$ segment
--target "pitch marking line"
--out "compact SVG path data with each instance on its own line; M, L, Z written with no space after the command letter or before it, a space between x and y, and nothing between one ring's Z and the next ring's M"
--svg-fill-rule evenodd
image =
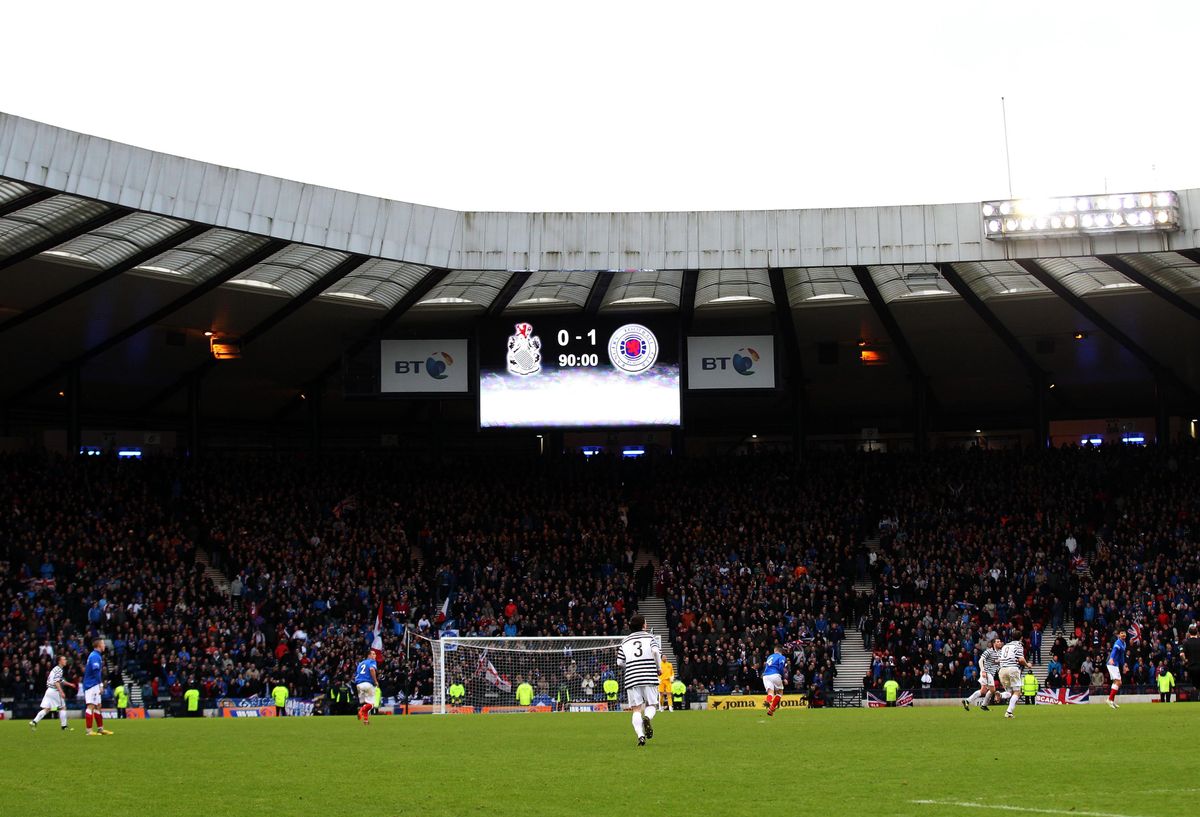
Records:
M1135 817L1135 815L1130 815L1102 812L1058 809L1033 808L987 803L980 803L960 801L936 800L921 799L909 801L914 804L933 805L946 805L967 808L973 808L1030 813L1060 815L1073 815L1077 817Z

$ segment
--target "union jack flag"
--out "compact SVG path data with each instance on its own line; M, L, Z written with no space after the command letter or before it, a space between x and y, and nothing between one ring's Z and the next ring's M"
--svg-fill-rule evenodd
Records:
M908 707L913 706L914 697L912 691L903 691L898 694L895 707ZM886 701L878 697L870 691L866 692L868 707L873 708L880 708L888 706Z

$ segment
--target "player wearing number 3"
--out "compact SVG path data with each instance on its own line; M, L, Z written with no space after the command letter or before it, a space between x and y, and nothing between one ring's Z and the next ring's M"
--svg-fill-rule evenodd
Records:
M762 670L762 678L766 693L765 704L768 708L767 715L772 716L780 704L783 687L787 661L782 646L776 645L773 652L768 657L764 663Z
M648 739L653 737L652 721L655 715L658 702L659 668L661 661L661 654L655 637L645 630L645 619L640 614L636 614L630 619L631 634L625 637L618 649L617 664L619 669L623 669L628 704L632 712L632 723L638 739L637 746L645 746Z

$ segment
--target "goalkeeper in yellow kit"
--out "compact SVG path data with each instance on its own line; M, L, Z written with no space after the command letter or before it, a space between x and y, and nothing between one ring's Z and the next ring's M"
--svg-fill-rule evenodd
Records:
M675 678L675 672L673 666L664 656L661 660L659 671L659 684L658 688L661 706L661 711L670 711L671 707L671 697L672 693L671 688Z

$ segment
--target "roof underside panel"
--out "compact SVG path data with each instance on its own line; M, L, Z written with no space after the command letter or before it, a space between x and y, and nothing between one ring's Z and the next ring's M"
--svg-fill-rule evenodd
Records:
M373 259L360 266L322 293L320 297L377 307L392 308L430 272L430 267L378 259Z
M489 307L511 276L510 272L470 270L457 270L451 272L415 306L422 308L462 308L473 309Z
M91 264L103 269L110 269L132 257L170 238L187 227L187 222L143 213L134 213L56 247L44 254Z
M981 300L987 301L991 298L1009 295L1041 293L1050 294L1049 290L1017 263L1007 261L963 262L954 264L954 269Z
M265 261L234 277L228 284L285 292L295 298L348 258L350 254L303 245L290 245Z
M601 311L611 311L631 309L679 308L684 272L678 271L631 270L614 274L601 306Z
M694 307L698 309L712 307L738 306L742 307L774 303L767 269L746 269L724 270L699 270Z
M1118 256L1132 267L1166 288L1177 293L1200 288L1200 266L1184 256L1173 252Z
M1043 258L1037 262L1077 296L1084 296L1098 292L1140 288L1136 283L1094 257L1080 258Z
M158 256L136 269L144 271L182 277L199 283L226 271L268 243L269 238L221 229L213 229Z
M868 268L870 274L885 303L918 298L937 298L957 295L952 286L945 280L934 266L926 264L916 265L896 265L874 266Z
M12 181L0 179L0 205L6 204L32 192L34 188Z
M792 308L830 303L852 302L858 300L866 300L866 295L850 267L814 267L810 268L790 268L782 271L787 288L789 303Z
M582 308L586 303L597 276L596 271L551 271L553 272L533 272L517 292L508 306L508 310L535 308L554 308L575 307Z
M57 195L19 210L0 219L0 259L14 255L52 238L57 234L78 226L108 211L110 206L68 195Z

